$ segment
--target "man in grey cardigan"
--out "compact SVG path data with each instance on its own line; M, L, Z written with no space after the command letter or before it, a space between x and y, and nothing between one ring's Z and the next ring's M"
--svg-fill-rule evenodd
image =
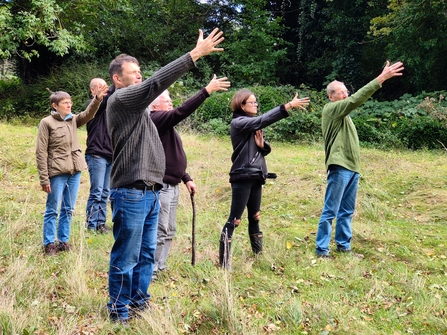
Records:
M162 186L165 169L165 154L157 130L150 117L149 104L180 77L195 66L195 62L201 57L224 49L215 47L223 41L222 32L215 28L205 40L201 29L195 49L167 65L143 82L138 61L133 57L126 55L119 55L110 64L109 73L116 88L115 93L109 97L107 107L109 132L111 136L113 152L113 166L111 174L111 191L110 198L112 209L113 232L115 241L111 251L109 274L109 292L110 300L107 305L112 321L127 323L130 317L148 307L150 297L148 290L153 270L156 245L159 207L159 191Z

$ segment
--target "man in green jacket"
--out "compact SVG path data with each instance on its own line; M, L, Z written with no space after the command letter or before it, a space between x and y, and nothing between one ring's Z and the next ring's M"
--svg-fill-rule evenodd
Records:
M320 257L329 257L329 246L332 228L332 220L336 218L335 239L338 252L351 252L351 244L352 232L351 223L355 209L360 169L360 151L358 135L354 124L349 114L367 100L377 90L381 87L383 82L395 76L401 76L404 68L400 61L392 65L387 61L386 65L380 75L351 96L345 86L343 82L333 81L327 87L327 92L330 102L323 107L322 116L322 129L325 145L325 164L327 172L327 180L328 184L326 189L324 207L320 218L316 240L316 254Z

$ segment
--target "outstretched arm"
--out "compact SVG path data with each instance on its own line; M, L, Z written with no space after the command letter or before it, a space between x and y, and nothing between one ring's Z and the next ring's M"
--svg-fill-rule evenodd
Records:
M391 66L389 61L387 61L385 66L381 74L376 78L380 85L385 81L395 76L403 76L402 72L404 69L403 63L401 62L397 62L392 65Z
M231 84L228 80L228 78L226 77L219 78L214 74L213 78L205 88L209 95L210 93L222 90L227 91Z
M224 39L222 36L224 33L217 28L215 28L207 38L203 39L203 31L199 28L199 37L196 46L190 53L191 58L195 62L200 58L209 54L213 52L222 52L224 48L216 48L217 45L221 43Z

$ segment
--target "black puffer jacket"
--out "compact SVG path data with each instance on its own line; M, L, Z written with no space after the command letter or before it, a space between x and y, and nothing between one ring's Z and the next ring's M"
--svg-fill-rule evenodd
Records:
M254 138L256 131L264 128L280 120L289 116L283 104L266 113L256 117L252 117L245 113L238 112L234 112L231 124L230 132L233 149L233 153L231 159L233 163L230 172L230 183L236 181L246 179L261 179L264 183L267 176L267 168L264 156L271 152L271 146L265 141L263 150L256 145Z

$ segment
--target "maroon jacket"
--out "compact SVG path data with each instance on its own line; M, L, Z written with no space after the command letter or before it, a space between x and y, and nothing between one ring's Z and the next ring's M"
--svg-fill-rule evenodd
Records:
M200 92L184 102L181 106L170 111L151 111L151 118L157 128L165 152L166 162L166 168L163 182L168 184L175 185L179 184L182 180L185 183L192 180L188 173L186 173L187 161L186 155L184 151L181 139L174 127L175 126L194 112L209 96L208 93L204 87Z

